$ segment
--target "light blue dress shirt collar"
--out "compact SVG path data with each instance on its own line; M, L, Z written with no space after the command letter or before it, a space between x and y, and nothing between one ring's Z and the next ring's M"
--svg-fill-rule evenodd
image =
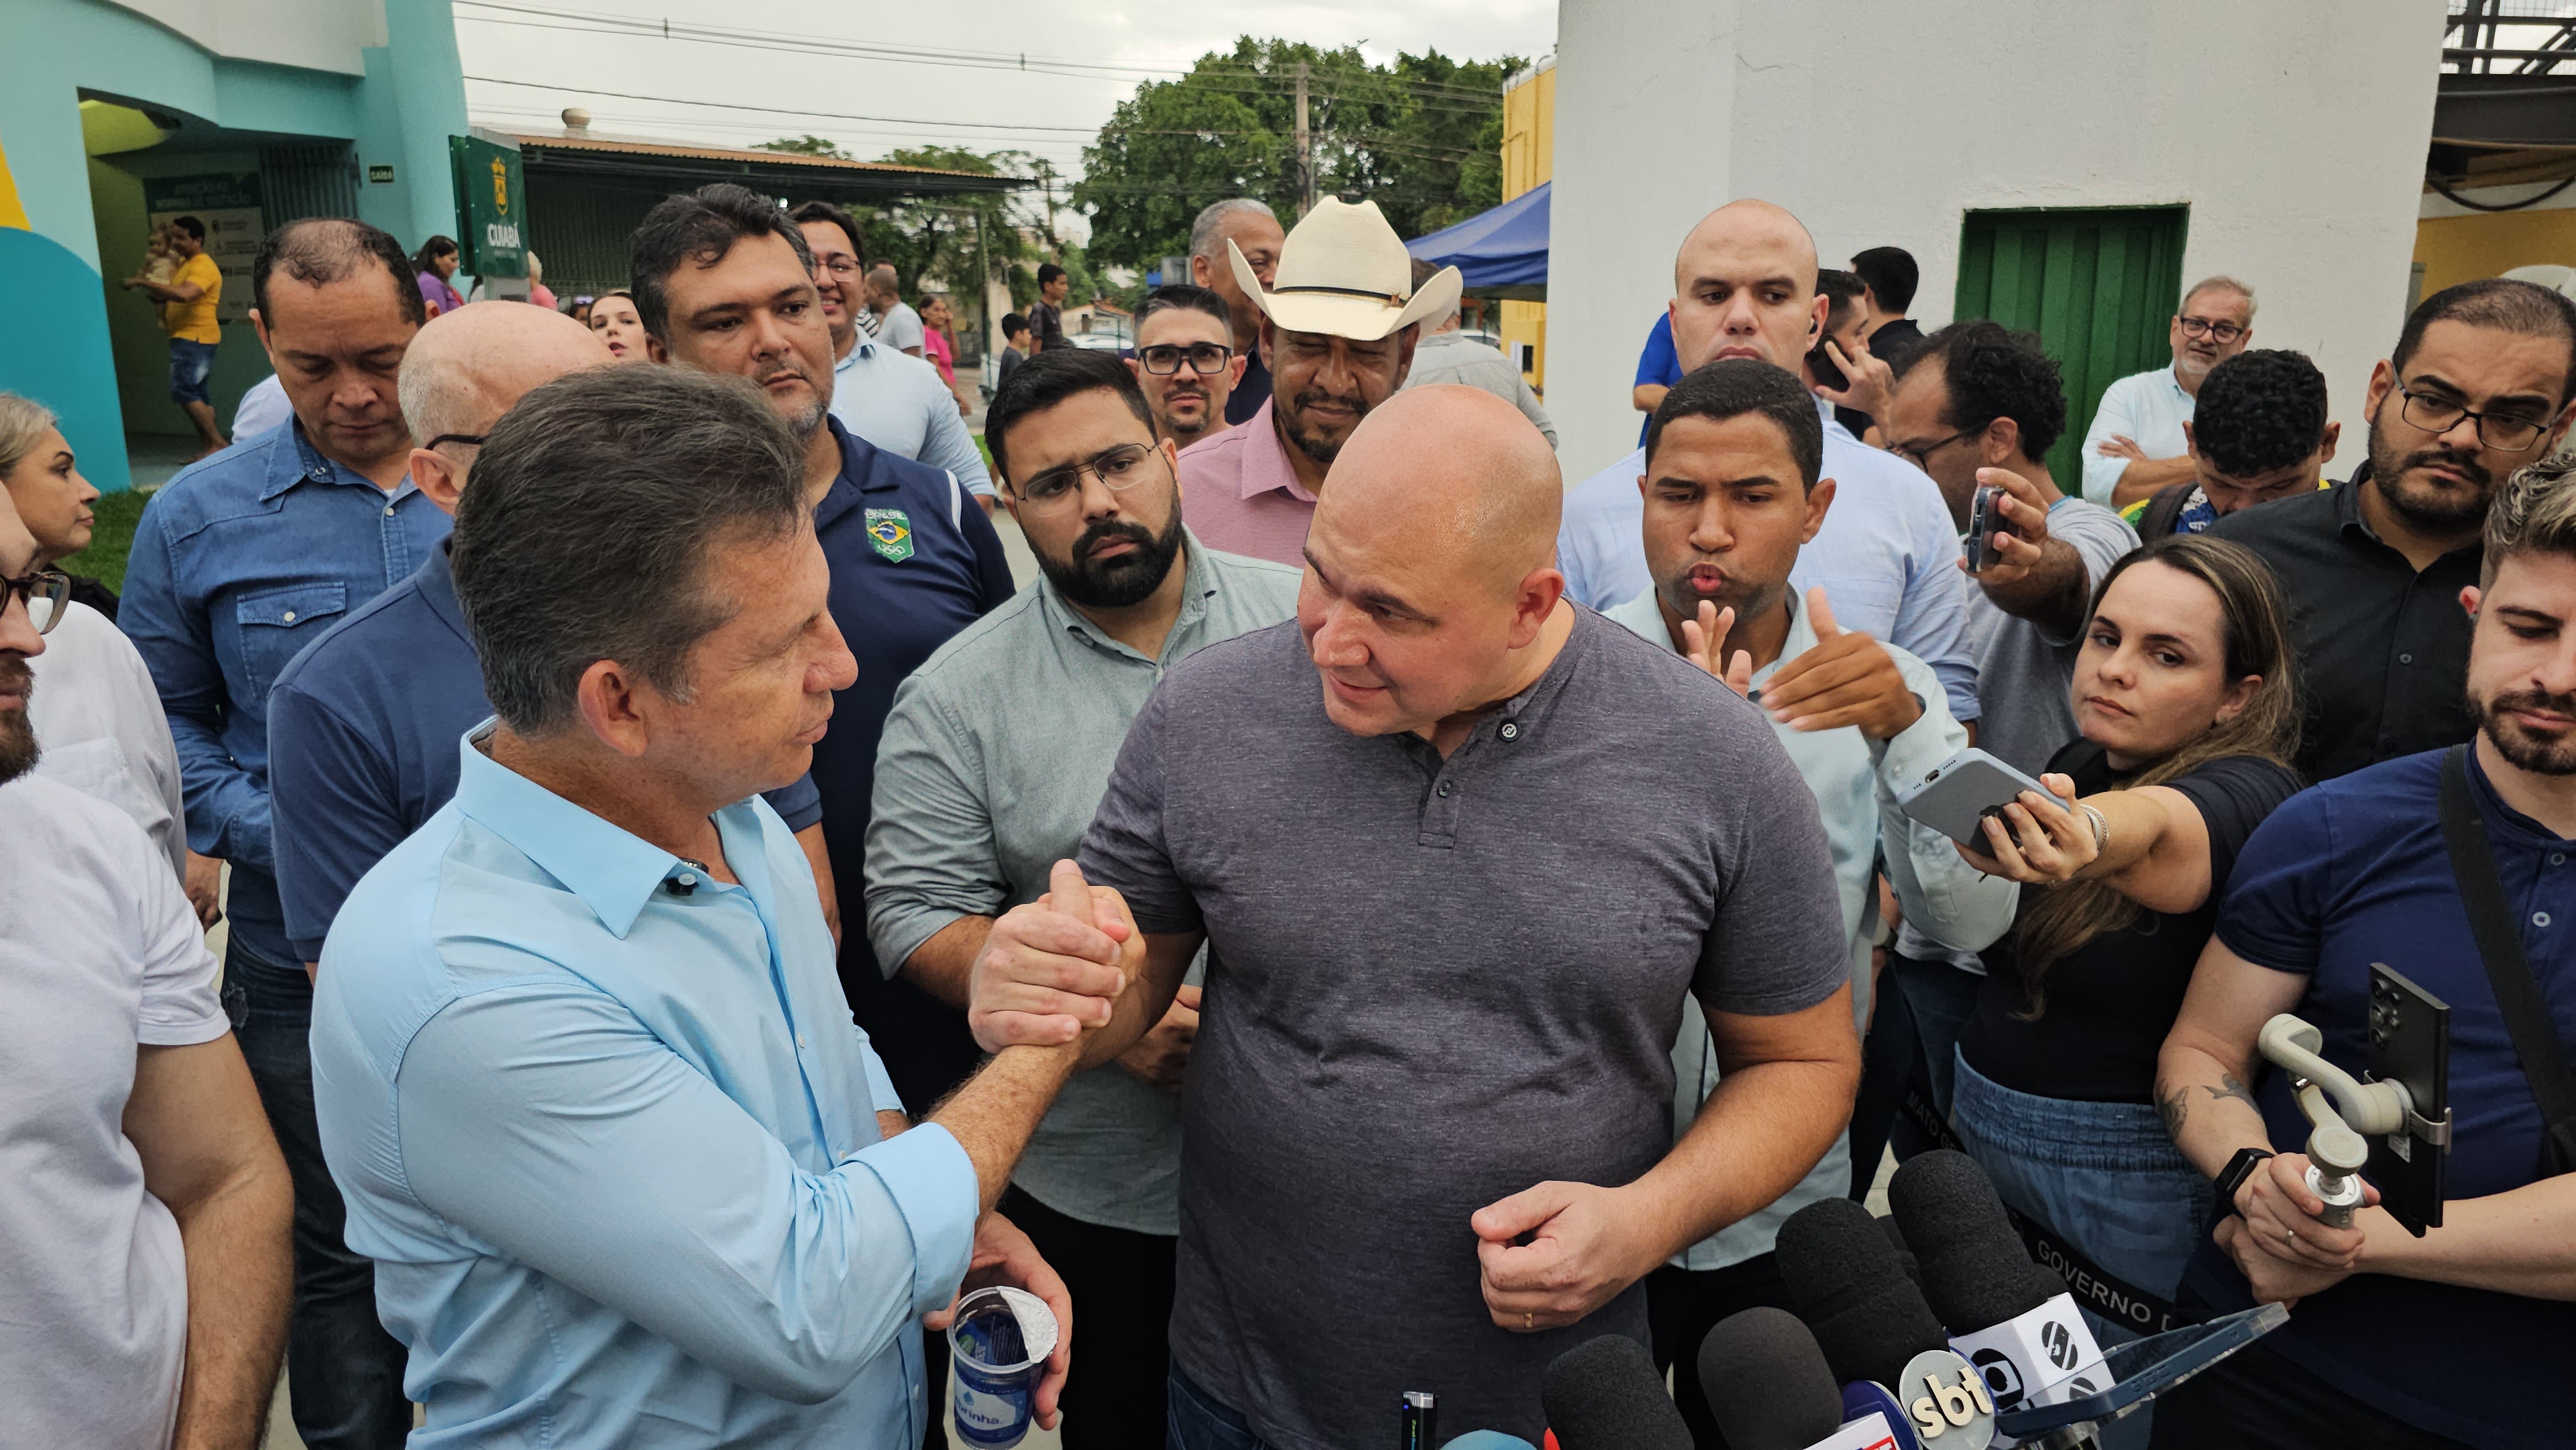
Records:
M489 758L482 746L489 740L494 724L488 720L471 731L461 744L461 766L456 798L460 811L508 841L584 901L612 935L624 941L654 891L670 880L706 869L641 839ZM741 840L728 810L715 817L728 862L745 887L764 899L771 894L757 842Z

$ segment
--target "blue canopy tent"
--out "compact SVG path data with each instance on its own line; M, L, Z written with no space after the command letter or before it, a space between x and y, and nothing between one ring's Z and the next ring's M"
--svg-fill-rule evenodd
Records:
M1411 256L1439 265L1456 265L1461 270L1467 295L1515 300L1545 300L1549 238L1549 197L1552 183L1543 183L1528 192L1459 223L1406 243Z

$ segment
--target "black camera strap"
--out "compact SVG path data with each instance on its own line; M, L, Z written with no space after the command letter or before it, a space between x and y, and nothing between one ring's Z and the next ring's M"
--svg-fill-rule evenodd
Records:
M2576 1076L2571 1076L2564 1051L2522 947L2516 919L2509 906L2467 775L2467 744L2446 752L2440 789L2440 816L2455 878L2490 984L2544 1123L2539 1168L2541 1176L2555 1176L2576 1169Z

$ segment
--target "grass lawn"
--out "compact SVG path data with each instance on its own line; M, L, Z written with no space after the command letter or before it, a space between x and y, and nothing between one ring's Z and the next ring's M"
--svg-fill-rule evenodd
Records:
M103 494L94 504L95 524L92 542L86 550L59 561L58 566L68 572L98 578L111 590L121 593L131 542L148 498L132 489Z

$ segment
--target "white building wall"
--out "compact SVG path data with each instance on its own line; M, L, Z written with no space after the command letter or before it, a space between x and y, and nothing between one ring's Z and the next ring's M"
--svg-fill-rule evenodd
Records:
M383 0L107 0L181 34L219 57L364 75L360 49L388 44Z
M1811 227L1827 266L1871 245L1898 244L1916 255L1924 275L1913 313L1927 330L1950 319L1963 214L1972 209L2190 204L2184 278L2225 271L2259 292L2255 345L2307 351L2328 377L2334 412L2358 450L2362 387L2402 321L2443 30L2443 6L2433 0L2086 0L1561 0L1551 243L1549 404L1570 483L1633 449L1639 420L1628 402L1639 345L1671 293L1673 253L1692 222L1726 200L1755 195L1788 206Z

